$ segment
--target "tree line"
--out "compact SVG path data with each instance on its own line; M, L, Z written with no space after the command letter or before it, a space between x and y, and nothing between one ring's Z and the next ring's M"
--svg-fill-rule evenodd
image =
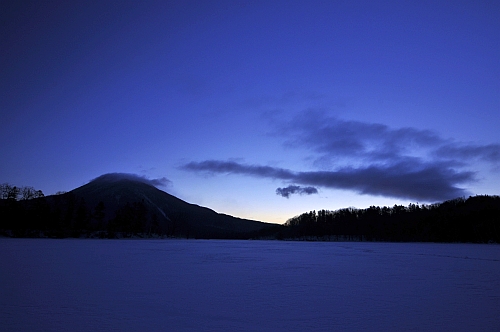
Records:
M491 242L500 243L500 197L483 195L466 198L459 198L439 203L427 205L411 204L407 206L397 205L390 207L384 207L372 206L366 209L348 208L340 209L335 211L323 210L307 212L290 219L285 223L285 227L279 231L278 237L282 238L366 241L434 242L462 242L485 243Z
M2 183L4 184L0 184L0 199L11 200L17 201L20 200L28 200L36 198L44 197L43 192L34 188L30 186L26 186L22 187L13 186L7 183Z

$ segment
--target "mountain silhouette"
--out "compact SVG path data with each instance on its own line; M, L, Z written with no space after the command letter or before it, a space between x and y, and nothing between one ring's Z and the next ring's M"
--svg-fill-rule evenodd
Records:
M84 201L87 207L94 210L100 205L104 207L103 211L104 217L102 221L104 224L117 223L128 218L127 214L139 210L143 218L142 222L151 225L153 220L159 232L174 236L205 238L234 238L245 237L274 225L252 220L247 220L216 212L208 208L188 203L153 186L150 181L133 175L123 174L105 174L82 186L71 191L66 194L75 196L76 200ZM119 224L115 225L119 228Z
M155 187L163 180L150 180L131 174L110 173L101 176L82 186L68 192L26 200L0 199L0 228L7 236L30 237L106 237L110 238L140 236L140 237L161 236L188 238L215 238L242 239L256 237L269 233L276 225L253 220L247 220L216 212L208 208L188 203Z

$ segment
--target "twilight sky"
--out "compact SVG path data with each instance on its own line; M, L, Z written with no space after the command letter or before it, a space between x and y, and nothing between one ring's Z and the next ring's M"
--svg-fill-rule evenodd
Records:
M500 1L483 1L83 1L6 1L0 2L0 183L34 187L47 194L74 189L107 172L135 173L181 199L240 217L280 223L295 215L312 210L432 202L477 194L500 195Z

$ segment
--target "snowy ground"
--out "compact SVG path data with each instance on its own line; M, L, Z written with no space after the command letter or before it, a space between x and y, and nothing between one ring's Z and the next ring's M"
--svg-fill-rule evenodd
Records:
M0 330L7 331L302 331L500 331L500 245L450 244L330 243L262 241L176 240L61 240L0 238Z

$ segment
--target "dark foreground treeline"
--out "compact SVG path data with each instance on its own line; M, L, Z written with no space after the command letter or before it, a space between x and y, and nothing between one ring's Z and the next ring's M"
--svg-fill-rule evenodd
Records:
M467 199L459 198L432 205L419 205L411 204L407 206L396 205L392 207L372 207L365 209L347 208L334 211L321 210L302 214L288 220L285 227L277 234L281 238L338 240L355 241L388 241L411 242L447 242L500 243L500 196L474 196Z

